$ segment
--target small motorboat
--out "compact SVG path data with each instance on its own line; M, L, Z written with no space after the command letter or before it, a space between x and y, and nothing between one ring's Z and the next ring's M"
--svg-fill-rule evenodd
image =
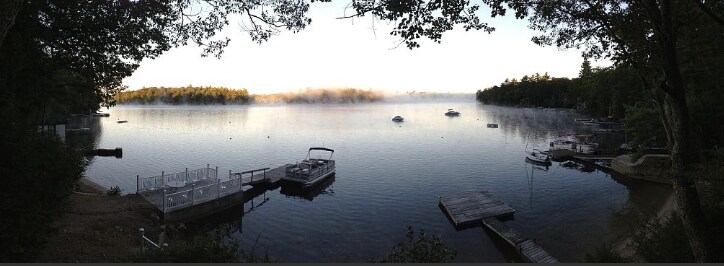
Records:
M119 120L116 122L120 124L121 123L126 123L129 121L125 120Z
M448 109L448 111L444 114L447 116L459 116L460 114L460 112L455 111L452 109Z
M400 116L396 116L392 118L392 121L397 122L403 122L404 120L404 118Z
M547 154L537 149L533 149L531 152L527 153L526 158L526 160L528 160L532 162L540 164L549 165L551 164L550 156Z
M486 127L491 128L498 128L498 124L490 123L486 125L488 126Z

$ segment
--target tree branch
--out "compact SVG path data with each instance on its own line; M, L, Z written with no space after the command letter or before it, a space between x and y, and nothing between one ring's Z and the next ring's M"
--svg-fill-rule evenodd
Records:
M724 19L723 19L712 12L710 8L709 8L702 2L698 0L692 0L699 8L700 9L711 18L716 21L719 25L720 26L724 27Z

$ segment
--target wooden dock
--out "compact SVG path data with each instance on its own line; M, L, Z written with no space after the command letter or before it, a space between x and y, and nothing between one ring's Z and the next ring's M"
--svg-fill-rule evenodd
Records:
M283 165L273 169L267 168L248 171L237 173L231 173L231 175L237 176L241 176L242 184L243 185L271 184L275 184L281 180L285 176L286 172L286 165ZM262 174L258 172L263 171Z
M509 227L504 225L499 219L493 217L482 219L484 225L493 232L499 236L516 249L517 252L520 257L528 262L537 263L558 263L559 261L553 257L531 239L526 237Z
M457 196L441 197L439 204L451 219L456 227L473 223L479 222L483 219L491 217L497 217L514 214L515 210L508 206L493 195L487 191L481 191L479 192L469 192Z

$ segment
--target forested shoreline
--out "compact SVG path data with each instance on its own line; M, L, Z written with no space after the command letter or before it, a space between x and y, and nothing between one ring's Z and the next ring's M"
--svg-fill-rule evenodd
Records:
M364 90L351 88L339 89L308 89L297 92L293 92L269 94L249 94L246 89L231 89L223 87L198 87L190 85L185 87L145 87L138 90L121 92L116 95L115 100L117 104L173 104L206 105L219 104L223 105L232 104L267 103L352 103L381 101L384 97L382 91Z
M660 145L666 145L666 132L658 114L662 109L656 105L652 91L644 86L634 68L619 66L593 68L588 60L583 61L578 77L572 79L551 77L547 73L526 75L519 79L513 78L507 79L500 84L476 92L476 100L485 104L525 107L563 108L573 109L582 114L594 117L605 117L625 123L628 131L632 133L633 141L643 145L656 143ZM701 142L708 147L717 147L724 143L724 125L710 122L724 120L724 111L717 107L724 104L724 99L718 91L718 79L698 79L694 75L689 82L698 85L690 87L689 98L692 118L699 125L697 129L703 137ZM706 66L692 65L684 69L688 72L698 73Z

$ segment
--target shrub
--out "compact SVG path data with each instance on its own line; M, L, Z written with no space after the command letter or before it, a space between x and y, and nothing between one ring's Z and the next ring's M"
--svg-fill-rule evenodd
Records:
M110 187L110 189L105 193L109 196L120 196L122 189L121 190L119 186L113 186L115 187Z
M416 240L413 238L415 233L411 226L408 226L406 238L406 241L401 241L395 246L390 254L378 261L378 262L389 263L431 263L452 262L456 255L457 251L449 248L443 244L439 237L434 235L432 237L428 237L424 232L424 230L420 230Z
M75 182L80 179L83 169L84 162L81 155L67 147L53 136L43 136L33 132L24 131L17 129L2 132L0 140L0 149L10 157L0 160L0 174L3 178L4 194L0 199L0 262L28 262L34 260L38 251L43 248L49 237L53 232L52 224L66 209L68 196L72 193Z
M622 256L614 250L613 246L607 243L599 244L591 254L587 252L585 258L585 262L590 263L615 263L626 262Z
M694 257L689 246L688 240L684 231L683 224L678 214L672 212L671 217L665 218L655 219L649 223L643 225L632 237L633 243L633 247L637 254L649 262L655 263L664 262L670 263L679 262L694 262Z

